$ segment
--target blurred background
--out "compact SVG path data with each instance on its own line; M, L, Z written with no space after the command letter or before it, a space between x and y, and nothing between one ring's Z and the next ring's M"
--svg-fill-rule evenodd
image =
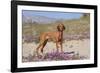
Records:
M22 13L22 23L23 37L23 41L26 42L33 42L33 41L37 43L38 43L39 39L39 35L44 32L53 31L57 31L57 26L59 23L63 23L66 29L64 32L64 37L63 35L64 40L82 39L89 38L90 36L90 14L88 13L78 13L72 12L74 13L68 12L70 13L64 12L51 12L35 11L23 10Z

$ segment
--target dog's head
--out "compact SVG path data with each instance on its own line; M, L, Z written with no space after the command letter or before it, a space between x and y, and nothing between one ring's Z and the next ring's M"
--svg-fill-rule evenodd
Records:
M58 31L64 31L65 30L65 26L61 23L60 24L59 23L57 27Z

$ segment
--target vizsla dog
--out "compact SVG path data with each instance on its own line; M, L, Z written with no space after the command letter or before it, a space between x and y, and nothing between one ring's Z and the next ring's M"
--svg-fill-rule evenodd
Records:
M48 40L51 39L54 41L55 41L57 50L58 53L60 49L61 52L63 52L62 41L63 43L63 31L65 30L65 26L61 23L57 25L57 31L55 32L45 32L40 35L40 41L39 45L36 49L38 55L43 55L43 50L45 46L46 45Z

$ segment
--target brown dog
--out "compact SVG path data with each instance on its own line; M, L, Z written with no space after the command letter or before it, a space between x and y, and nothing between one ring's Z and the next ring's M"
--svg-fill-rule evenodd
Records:
M61 52L63 52L62 42L63 40L63 32L65 29L64 25L61 23L59 25L58 23L57 30L56 32L45 32L40 35L40 43L38 47L36 48L37 52L38 56L39 55L43 54L43 49L45 46L49 38L50 39L51 39L56 42L56 46L57 50L58 53L60 48Z

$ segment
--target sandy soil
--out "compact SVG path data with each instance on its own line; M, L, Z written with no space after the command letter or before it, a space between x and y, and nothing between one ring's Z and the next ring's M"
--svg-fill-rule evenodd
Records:
M88 39L85 39L81 40L75 40L65 41L63 44L64 53L65 52L69 52L73 51L80 54L81 56L85 56L85 57L89 58L90 52L90 40ZM23 43L23 55L24 57L28 57L30 55L36 54L35 50L36 52L36 47L39 45L37 44L33 42L34 43ZM55 43L51 42L48 42L44 48L44 53L56 51L56 47Z

